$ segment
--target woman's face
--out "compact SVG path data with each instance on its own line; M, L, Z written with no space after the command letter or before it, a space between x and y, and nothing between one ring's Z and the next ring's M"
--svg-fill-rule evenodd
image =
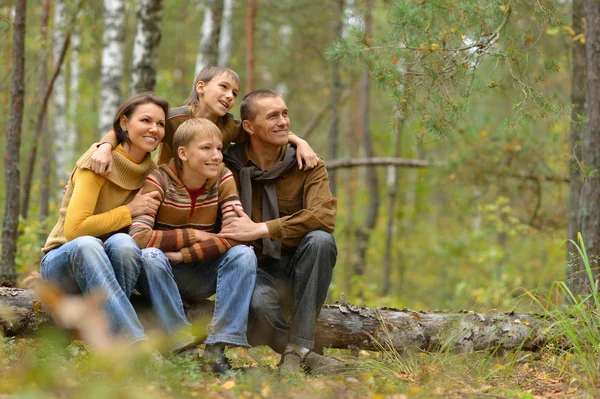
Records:
M239 85L235 79L228 73L221 73L207 82L199 81L196 86L196 90L200 100L199 115L195 116L205 118L215 122L217 118L225 115L234 105L239 92Z
M121 127L128 132L130 143L127 147L129 154L135 159L140 161L145 157L147 153L154 151L165 135L165 115L163 109L154 103L145 103L137 106L129 118L125 116L121 116Z

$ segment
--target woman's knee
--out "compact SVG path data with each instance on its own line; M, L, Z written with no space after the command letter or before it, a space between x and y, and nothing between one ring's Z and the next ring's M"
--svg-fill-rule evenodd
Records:
M118 252L126 254L134 254L134 253L139 255L141 251L137 244L130 235L123 233L117 233L108 238L105 242L104 245L107 251L116 253Z

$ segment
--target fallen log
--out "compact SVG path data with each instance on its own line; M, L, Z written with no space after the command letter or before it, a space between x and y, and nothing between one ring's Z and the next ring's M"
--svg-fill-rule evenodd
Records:
M390 350L402 351L412 349L427 351L450 350L461 353L483 350L513 350L519 348L526 350L536 350L556 340L556 335L549 331L549 322L535 315L527 314L481 313L470 312L454 313L429 313L403 309L358 307L347 304L331 304L324 306L318 319L316 331L316 346L345 349ZM14 288L0 288L0 332L6 336L16 336L29 334L37 330L40 324L48 322L50 318L35 293L29 290ZM212 304L186 308L190 320L194 320L201 316L206 316L212 313Z

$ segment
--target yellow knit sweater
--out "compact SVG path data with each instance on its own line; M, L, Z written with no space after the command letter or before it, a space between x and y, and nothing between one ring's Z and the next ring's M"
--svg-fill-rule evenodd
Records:
M77 162L77 166L71 175L59 212L59 217L58 221L52 230L42 250L45 253L69 241L82 236L92 236L104 239L130 225L132 220L129 212L125 205L131 201L139 188L143 185L145 178L156 166L149 154L138 164L126 153L121 145L117 146L112 152L113 164L112 171L107 178L96 174L91 170L90 159L97 147L95 143Z

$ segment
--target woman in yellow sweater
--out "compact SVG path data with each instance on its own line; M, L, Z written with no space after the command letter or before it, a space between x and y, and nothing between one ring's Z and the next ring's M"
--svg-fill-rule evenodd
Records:
M105 306L114 334L136 341L145 339L144 331L129 298L138 280L142 289L147 288L152 291L145 294L161 296L162 292L173 292L165 285L175 284L171 276L153 275L143 267L144 262L140 249L126 231L133 217L156 211L158 207L157 193L136 194L148 174L157 168L150 155L164 137L168 103L150 93L141 93L130 98L120 107L113 121L113 127L119 143L112 152L113 165L112 172L105 177L93 172L90 163L91 154L97 149L95 144L78 160L76 168L72 173L60 208L58 221L47 240L43 249L44 255L40 267L42 278L69 293L87 293L94 289L103 289L106 295ZM155 310L169 333L188 325L179 295L170 302L172 308ZM170 313L162 315L161 311Z

